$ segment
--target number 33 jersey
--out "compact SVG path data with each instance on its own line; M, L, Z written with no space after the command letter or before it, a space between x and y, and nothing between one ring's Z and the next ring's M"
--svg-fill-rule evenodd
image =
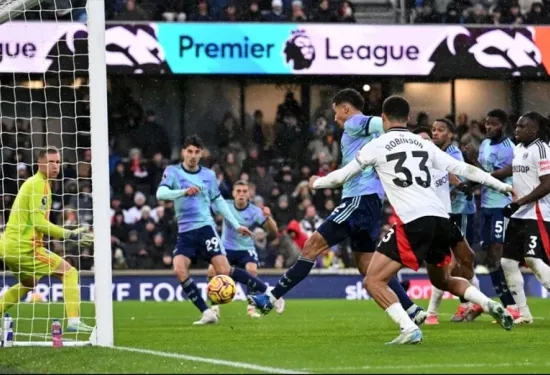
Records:
M398 217L405 224L421 217L432 216L448 218L448 207L446 208L436 193L435 181L432 177L433 168L445 172L451 167L463 164L442 151L436 146L404 128L392 128L386 133L366 144L355 157L362 169L372 165L378 174L388 198Z

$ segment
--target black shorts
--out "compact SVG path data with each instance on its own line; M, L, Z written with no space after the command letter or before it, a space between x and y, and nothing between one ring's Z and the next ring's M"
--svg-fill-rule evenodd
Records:
M530 257L542 259L545 263L549 264L550 252L550 242L549 238L550 228L550 222L540 221L532 219L516 219L512 218L509 222L506 231L503 253L503 257L521 262L523 261L525 257Z
M348 238L351 240L351 247L354 252L374 252L382 224L382 202L376 193L357 197L344 198L317 230L318 233L322 235L330 248Z
M450 225L450 237L449 235L450 248L452 249L460 242L464 241L464 236L462 232L458 226L453 222L451 222Z
M451 229L451 225L449 219L440 217L426 216L405 224L401 222L396 223L379 244L377 251L398 262L404 266L417 271L421 265L425 260L428 264L443 266L449 263L452 258L449 243Z

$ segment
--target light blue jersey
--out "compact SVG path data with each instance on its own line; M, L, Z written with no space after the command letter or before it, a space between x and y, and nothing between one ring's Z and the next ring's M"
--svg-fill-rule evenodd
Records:
M479 151L478 161L481 166L486 172L490 173L503 168L512 164L513 158L513 152L514 146L512 142L509 138L504 138L502 141L493 143L490 139L484 140L481 145ZM502 208L512 202L512 197L507 195L502 194L493 189L483 186L482 185L481 196L481 207L486 208ZM509 184L512 185L512 177L508 177L502 181Z
M194 196L177 198L174 203L178 226L178 232L182 233L197 229L206 226L210 226L214 227L215 223L210 210L211 202L220 196L217 179L215 173L211 170L202 166L195 172L185 170L182 164L167 167L159 186L165 186L172 190L183 190L193 186L199 187L202 190Z
M372 140L378 137L383 130L382 121L381 117L367 116L360 114L348 118L344 125L344 132L341 140L342 166L346 165L354 159L363 146ZM373 167L368 167L360 174L343 185L343 192L342 198L355 197L372 194L378 194L379 198L384 200L384 192L380 181Z
M472 214L476 212L475 200L471 199L468 201L466 194L460 191L456 190L456 194L454 199L452 202L452 214ZM445 151L449 155L455 159L464 162L463 154L460 150L455 144L451 144ZM462 177L456 176L462 181L466 181L466 179Z
M225 220L223 221L222 240L225 249L235 251L251 251L255 250L254 240L250 237L242 235L238 232ZM261 209L257 206L250 203L243 209L237 209L233 200L227 200L227 203L230 209L241 225L247 227L252 230L257 226L263 226L266 220Z

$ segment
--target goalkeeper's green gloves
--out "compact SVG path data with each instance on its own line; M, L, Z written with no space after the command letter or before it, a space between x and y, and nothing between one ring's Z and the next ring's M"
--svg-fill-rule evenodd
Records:
M70 230L67 237L70 240L77 242L81 245L85 247L89 247L93 245L94 239L94 234L89 232L88 228L83 227L74 230Z

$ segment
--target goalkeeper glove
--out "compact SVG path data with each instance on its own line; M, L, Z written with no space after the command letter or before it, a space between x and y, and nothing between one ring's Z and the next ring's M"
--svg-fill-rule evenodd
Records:
M93 243L94 239L94 235L93 234L89 232L87 228L82 227L74 230L69 231L68 239L72 240L76 242L79 242L82 246L89 247L94 244Z
M519 208L520 206L515 202L509 204L503 208L503 214L506 218L510 218Z

